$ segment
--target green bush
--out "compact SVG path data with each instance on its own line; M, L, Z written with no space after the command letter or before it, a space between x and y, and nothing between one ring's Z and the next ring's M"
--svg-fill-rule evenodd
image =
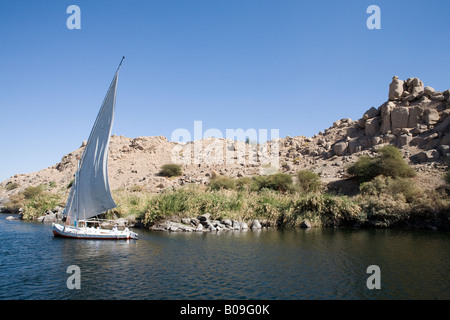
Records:
M292 178L289 174L283 173L276 173L276 174L265 176L258 176L254 177L254 182L255 180L257 190L268 189L277 191L282 192L291 192L295 191L295 187L294 187Z
M378 196L370 196L366 195L359 199L359 201L362 211L361 210L360 221L370 226L381 227L403 226L409 218L412 206L412 205L386 194L381 194Z
M10 191L19 187L20 186L19 184L14 182L14 183L12 182L10 183L8 183L5 188L8 191Z
M134 185L130 188L130 192L141 192L145 190L146 189L142 186L138 185Z
M356 177L361 181L368 181L372 179L372 178L376 176L374 161L371 157L367 156L361 156L356 162L349 167L347 171L351 175Z
M48 192L42 192L37 194L32 198L25 201L25 207L23 213L23 219L28 220L32 220L44 214L47 210L51 210L57 206L64 205L60 196L60 195Z
M394 178L404 178L413 177L417 174L407 163L402 157L400 150L394 146L388 145L377 150L378 155L373 158L366 156L362 156L352 165L347 169L348 173L358 178L362 182L370 181L370 180L379 175L388 176Z
M235 189L236 187L236 181L232 178L225 176L217 175L213 175L213 176L210 180L209 186L212 190L227 189Z
M357 203L344 196L332 196L327 194L313 193L305 195L298 194L293 197L289 196L292 200L291 203L287 202L282 205L277 216L277 225L282 226L299 226L303 220L309 220L313 226L322 226L327 227L350 224L354 223L358 218L362 210Z
M276 190L282 192L293 192L294 190L293 180L291 175L284 173L276 173L276 174L269 176L269 185L271 189Z
M235 179L225 176L218 175L213 172L212 178L210 180L209 186L211 190L227 189L231 190L234 189L250 191L260 191L264 189L274 190L281 192L294 192L295 188L292 178L289 174L283 173L277 173L272 175L262 176L254 176L253 178L247 177L243 177Z
M9 212L19 212L19 209L23 209L23 219L28 220L32 220L44 214L47 210L51 210L57 206L65 206L60 195L49 192L43 191L43 186L40 185L36 187L27 187L24 191L9 197L9 201L5 204L6 208Z
M17 194L14 194L10 196L8 201L5 203L5 207L8 212L12 212L15 213L19 211L19 209L23 208L25 205L25 198L22 192Z
M302 170L297 173L297 183L301 191L305 193L318 191L321 187L321 183L319 175L311 171L307 170Z
M269 189L269 176L265 175L263 176L254 176L253 179L254 182L256 187L256 191L258 191L264 188Z
M180 165L174 164L166 164L161 167L161 172L160 170L159 175L169 177L178 176L182 175L182 170Z
M379 155L376 160L376 164L378 172L378 175L381 174L395 178L399 177L403 178L407 178L416 176L415 172L407 163L403 158L401 153L399 149L393 146L389 145L379 149L377 152Z
M41 194L44 190L42 185L40 185L35 187L31 186L26 188L23 192L25 199L32 199L36 197Z
M250 177L241 177L236 180L236 188L239 190L253 191L257 191L258 190L258 186L255 180Z
M407 178L395 178L387 177L380 175L368 182L362 183L360 187L362 194L369 195L374 195L379 196L383 194L394 196L400 194L404 196L406 202L411 202L421 195L421 190L417 188L412 180Z
M148 205L148 200L151 196L151 194L144 191L144 190L140 191L132 187L130 191L123 189L124 188L114 190L112 195L115 202L120 204L120 206L114 209L114 213L119 217L134 216L142 216L147 209Z

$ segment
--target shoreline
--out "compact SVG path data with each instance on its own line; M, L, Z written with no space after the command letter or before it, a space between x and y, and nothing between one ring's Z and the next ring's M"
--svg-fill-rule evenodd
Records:
M186 218L174 217L158 221L150 225L144 225L139 219L131 218L117 218L119 228L127 227L137 229L143 229L147 231L158 232L183 232L192 233L215 232L217 233L242 231L241 232L273 229L278 231L283 230L315 229L341 229L364 230L425 230L439 232L446 232L450 231L450 224L440 220L427 222L419 221L403 221L391 226L385 226L377 225L376 221L368 221L364 223L357 222L334 226L321 226L313 225L308 219L301 221L300 225L292 226L276 225L269 221L256 219L247 221L242 221L227 219L210 219L211 214L207 213L197 217ZM15 213L0 212L2 215L6 216L5 220L11 220L27 222L32 222L48 224L62 222L62 219L54 217L51 213L36 219L23 219L21 214ZM108 229L112 228L112 224L105 224L103 228Z

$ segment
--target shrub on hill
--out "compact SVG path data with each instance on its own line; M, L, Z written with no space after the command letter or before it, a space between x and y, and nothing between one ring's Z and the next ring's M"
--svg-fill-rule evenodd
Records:
M302 170L297 173L297 184L302 192L306 193L319 191L321 187L321 183L319 175L311 171L307 170Z
M229 189L235 189L236 185L236 181L234 179L227 176L217 175L213 175L213 176L210 180L209 186L212 190Z
M255 176L254 179L258 190L267 189L273 190L281 192L295 192L295 187L293 183L292 176L286 173L276 173L272 175L262 176Z
M161 167L161 169L158 175L169 177L178 176L182 175L182 170L180 165L174 164L166 164Z
M353 165L348 168L348 173L358 178L362 182L371 181L375 176L382 175L394 178L408 178L413 177L417 174L407 163L402 157L400 150L394 146L388 145L377 150L378 155L373 158L366 156L361 156Z

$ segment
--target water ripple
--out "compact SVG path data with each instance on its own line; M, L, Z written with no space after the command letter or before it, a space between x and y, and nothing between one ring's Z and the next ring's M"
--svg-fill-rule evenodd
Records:
M139 229L140 241L107 241L58 239L52 236L49 225L0 219L0 299L184 299L188 300L213 299L449 299L450 244L448 233L396 230L303 230L278 231L273 230L213 233L153 233ZM379 265L382 271L382 290L368 290L366 286L366 267L372 264ZM66 285L68 275L66 271L69 265L78 265L81 270L81 290L69 290Z

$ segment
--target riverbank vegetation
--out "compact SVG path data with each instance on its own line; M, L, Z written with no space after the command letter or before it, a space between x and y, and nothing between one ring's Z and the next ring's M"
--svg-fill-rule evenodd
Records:
M415 172L402 157L400 151L392 146L386 146L377 150L377 155L372 158L364 156L348 168L348 173L360 182L359 192L355 197L336 194L329 194L316 173L305 170L300 171L294 176L284 173L262 176L231 178L213 172L208 186L193 185L173 190L166 190L157 195L151 196L145 193L129 195L123 194L118 195L124 202L118 213L122 215L131 212L146 225L151 225L159 221L171 218L195 217L205 213L210 213L214 219L234 219L243 221L260 220L265 226L297 227L306 219L314 226L328 227L333 226L411 227L449 228L450 218L450 201L445 191L440 190L424 190L415 183ZM449 172L444 177L450 185Z
M118 211L121 216L131 212L140 217L145 225L151 225L159 221L172 218L196 217L206 213L211 213L211 218L221 220L226 218L244 221L260 220L264 226L275 226L292 227L299 226L303 220L309 220L314 226L338 226L344 221L352 221L358 217L359 205L347 197L316 193L302 194L282 193L274 190L266 189L257 192L243 189L221 189L217 190L204 186L193 185L172 190L168 190L153 196L143 193L131 195L119 192L115 197L124 201Z
M359 182L359 192L353 196L329 193L316 173L304 170L298 172L294 175L279 173L263 176L232 178L212 172L209 185L188 185L175 189L166 189L156 194L147 192L144 187L132 187L128 190L122 189L113 191L113 196L119 207L114 210L114 215L139 220L147 227L164 220L173 219L191 218L207 213L211 213L211 219L230 219L248 222L257 219L265 226L280 227L296 227L306 220L314 227L343 227L347 226L376 227L410 227L448 229L450 224L450 201L448 194L450 183L450 170L443 177L448 184L447 188L427 191L415 183L415 172L403 159L395 147L389 146L380 149L374 158L362 157L348 168L348 173ZM43 186L29 188L12 196L7 206L12 211L22 208L24 219L33 219L56 206L62 205L62 197L51 192Z
M9 212L21 213L24 220L34 220L49 210L50 211L59 206L64 206L64 201L62 196L58 193L50 192L53 186L49 184L48 186L44 185L32 186L26 188L21 192L11 195L8 202L5 205L5 210Z
M290 227L298 227L303 220L308 220L312 226L321 227L342 227L346 226L377 227L420 227L443 228L448 227L450 204L447 196L437 191L423 191L416 187L411 187L403 181L384 177L380 177L371 184L366 184L362 189L362 193L353 197L316 192L302 193L283 193L275 190L265 189L258 191L254 191L243 189L212 189L206 186L193 185L171 190L166 190L159 194L152 196L144 192L129 194L122 191L114 194L121 206L117 210L117 214L121 216L132 215L148 226L160 221L168 219L179 219L187 217L195 217L207 213L211 213L211 219L221 220L226 218L249 222L257 218L265 226ZM396 190L397 184L403 188ZM412 196L420 191L420 196Z

